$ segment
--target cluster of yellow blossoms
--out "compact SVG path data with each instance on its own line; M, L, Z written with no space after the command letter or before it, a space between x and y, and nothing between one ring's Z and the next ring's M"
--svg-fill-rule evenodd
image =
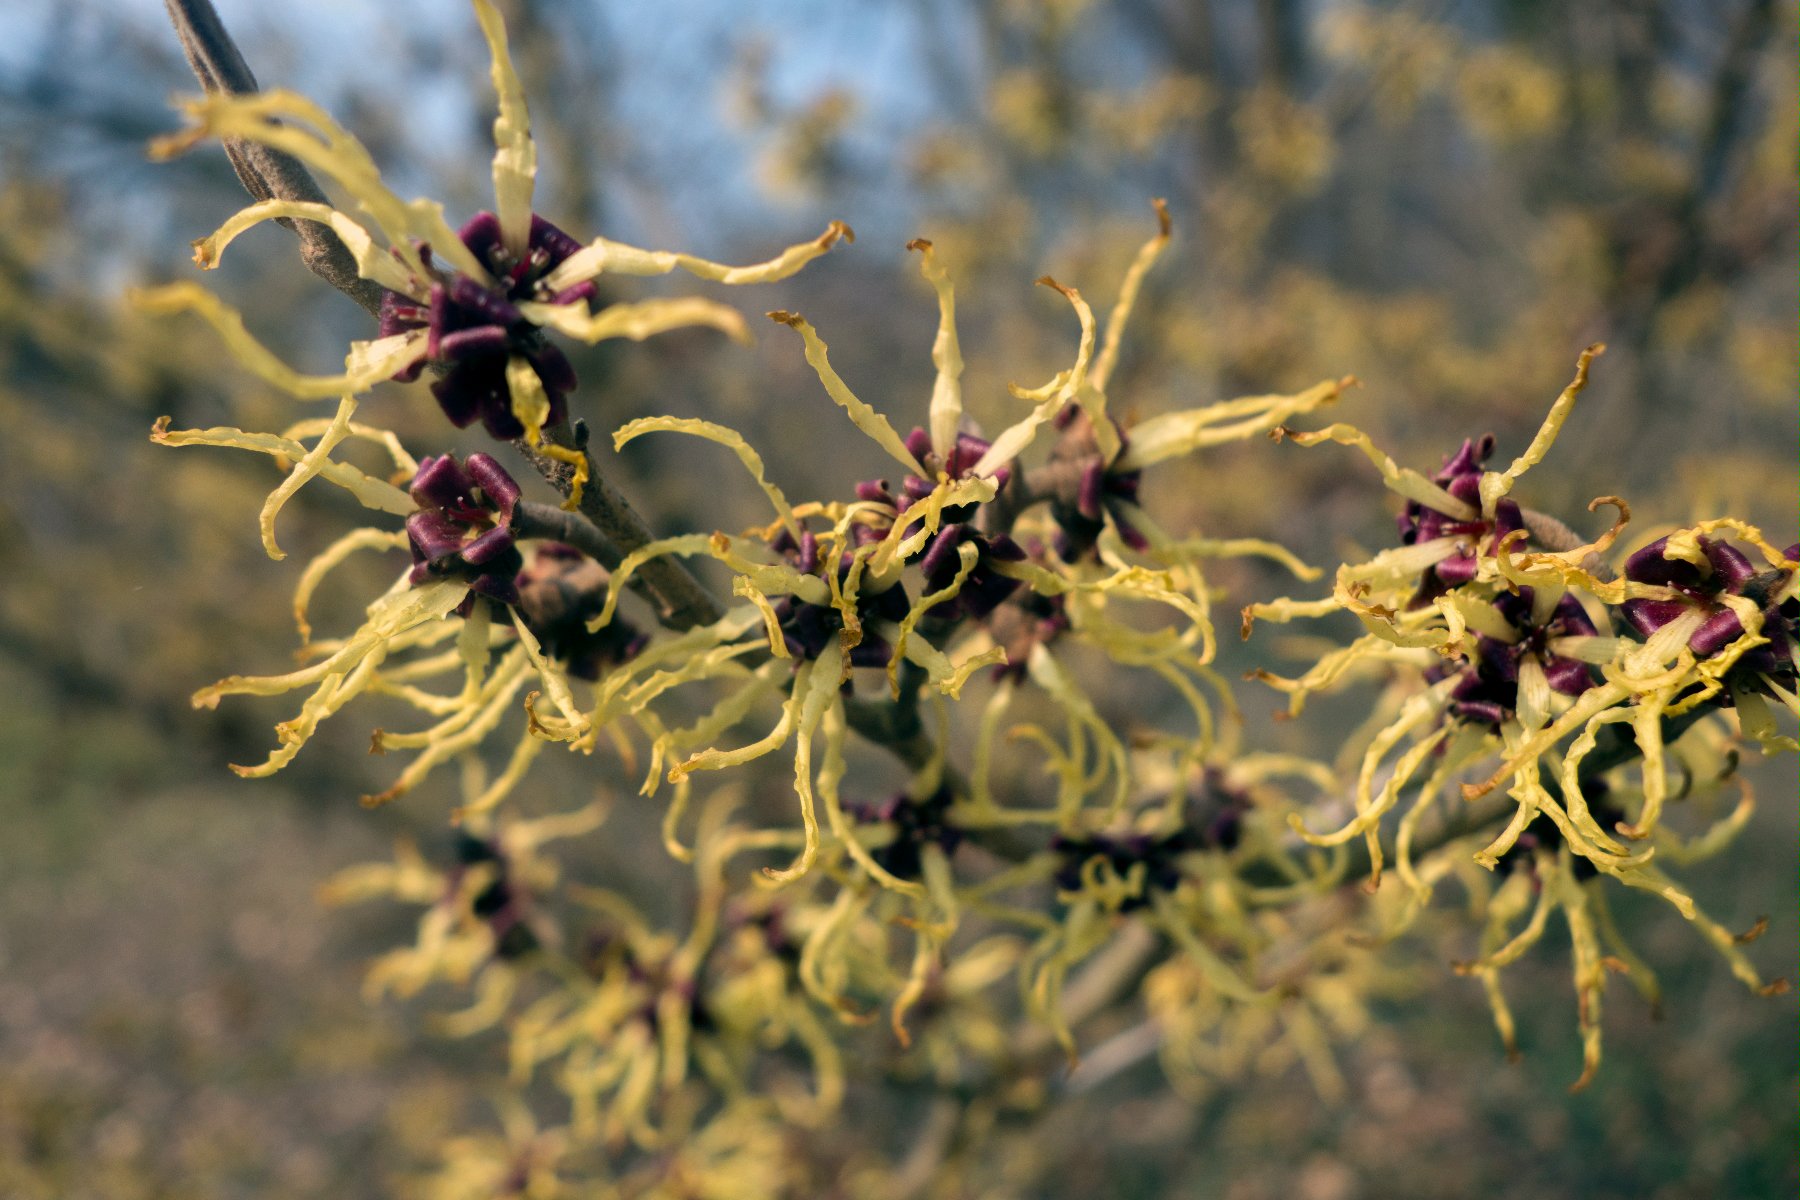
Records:
M1778 732L1770 701L1795 714L1800 636L1800 546L1778 551L1757 529L1729 517L1653 534L1615 570L1606 559L1631 518L1625 500L1605 495L1588 506L1616 511L1614 523L1591 542L1510 498L1515 483L1546 456L1587 380L1591 346L1529 447L1502 472L1481 469L1493 445L1468 443L1432 478L1395 464L1360 431L1342 423L1313 433L1277 432L1306 446L1334 441L1359 448L1406 503L1402 546L1337 570L1331 597L1312 602L1283 600L1246 607L1243 626L1349 611L1367 631L1295 679L1257 673L1289 696L1296 715L1310 696L1370 667L1391 680L1359 739L1353 816L1329 833L1314 832L1298 814L1289 818L1296 833L1313 846L1365 841L1374 885L1382 877L1382 821L1412 795L1396 825L1394 857L1405 892L1390 931L1408 926L1429 900L1435 882L1469 861L1505 878L1490 898L1482 956L1457 968L1482 979L1509 1050L1514 1027L1497 975L1540 939L1552 910L1564 911L1572 939L1587 1083L1600 1058L1600 999L1606 969L1621 970L1654 1003L1656 978L1619 936L1597 876L1662 896L1719 948L1736 976L1753 989L1768 990L1739 947L1758 932L1735 936L1709 919L1662 867L1717 853L1744 824L1754 806L1746 783L1735 775L1737 743L1748 740L1769 753L1795 750L1794 738ZM1443 854L1423 868L1412 852L1419 830L1458 779L1465 806L1488 800L1499 831L1467 860ZM1684 839L1662 824L1673 777L1697 810L1729 780L1738 783L1741 800L1696 836ZM1746 542L1755 560L1720 534Z
M357 211L277 198L252 205L195 246L202 267L255 222L287 218L326 224L384 294L381 337L352 346L341 375L303 376L275 358L213 294L185 282L141 294L147 308L198 312L258 377L299 398L339 398L336 414L273 433L155 428L158 443L233 447L272 456L286 472L259 517L271 558L280 509L315 478L404 523L347 532L304 568L295 591L300 668L221 680L194 696L307 694L252 777L278 772L351 699L380 694L419 712L422 728L375 733L375 749L414 754L376 804L404 795L444 765L462 770L449 862L405 846L393 863L351 868L326 889L335 901L390 897L424 907L417 942L378 961L369 989L408 996L438 982L469 987L472 1003L441 1021L452 1035L506 1025L514 1083L549 1077L568 1098L567 1127L542 1133L522 1107L507 1116L508 1134L448 1146L442 1195L556 1194L562 1163L588 1144L642 1155L609 1184L620 1195L709 1195L754 1176L769 1195L786 1186L781 1130L830 1121L847 1093L843 1030L888 1014L890 1071L958 1088L1053 1072L1080 1018L1143 989L1153 1039L1178 1087L1197 1089L1251 1057L1295 1057L1334 1091L1329 1036L1360 1027L1369 961L1294 912L1355 876L1382 879L1384 819L1404 806L1392 848L1401 900L1378 910L1389 935L1413 922L1443 877L1498 871L1478 974L1511 1040L1497 973L1537 940L1553 907L1568 915L1591 1074L1604 969L1617 965L1652 992L1650 971L1615 936L1600 878L1660 893L1718 944L1742 979L1762 986L1734 938L1704 916L1661 866L1716 851L1749 814L1749 799L1699 838L1679 840L1661 823L1675 766L1698 792L1726 777L1738 737L1790 750L1768 704L1794 709L1795 562L1745 525L1723 520L1667 534L1616 574L1604 563L1628 516L1590 543L1512 500L1513 485L1544 457L1582 387L1591 351L1531 446L1503 472L1481 469L1492 445L1469 443L1433 478L1397 465L1347 424L1302 434L1287 425L1336 400L1347 380L1119 423L1107 393L1142 281L1170 237L1167 213L1128 269L1105 329L1079 291L1056 283L1080 329L1072 362L1037 387L1013 386L1019 417L990 439L964 415L954 286L928 241L912 243L939 307L933 392L909 436L839 377L813 324L781 311L827 395L903 478L862 483L853 498L793 502L741 434L706 420L651 416L617 428L615 449L649 433L681 433L730 449L771 503L767 526L608 543L606 529L572 538L606 485L569 422L575 375L549 334L590 342L703 325L742 335L741 314L708 298L596 305L595 279L682 271L727 285L782 280L849 234L842 226L747 268L566 235L531 212L535 151L501 23L488 0L475 0L498 90L494 210L452 230L438 204L396 197L357 141L314 105L290 94L212 95L186 106L193 126L156 147L169 154L209 137L254 141L288 153L338 184ZM1386 683L1352 769L1247 749L1229 686L1216 670L1208 558L1252 554L1317 578L1278 545L1169 534L1137 503L1141 472L1182 455L1261 434L1359 447L1407 504L1401 547L1339 569L1326 599L1251 605L1244 624L1350 611L1367 633L1294 680L1263 674L1293 701L1374 670ZM545 845L593 833L611 801L529 817L518 786L546 746L591 754L605 739L609 798L633 780L646 798L668 788L662 842L693 874L688 932L674 936L618 891L570 882ZM414 459L391 432L355 421L358 393L427 370L444 413L533 455L568 501L555 521L486 453ZM1167 686L1193 727L1125 739L1082 683L1077 661L1097 655ZM307 612L328 575L354 554L398 550L413 560L347 636L314 638ZM724 564L732 597L641 635L620 610L686 557ZM736 767L788 753L798 820L766 827L751 819ZM894 752L908 779L887 801L854 800L853 735ZM1504 790L1508 808L1423 844L1440 800L1461 780L1468 804ZM393 464L384 479L333 456L348 441L374 442ZM952 708L974 705L967 768L955 763ZM1043 782L996 765L1015 744L1037 755ZM1355 810L1329 833L1316 828L1347 794ZM1762 556L1759 570L1721 532Z

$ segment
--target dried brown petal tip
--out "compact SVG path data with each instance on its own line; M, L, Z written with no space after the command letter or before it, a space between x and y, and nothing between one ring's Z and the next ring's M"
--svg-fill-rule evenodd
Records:
M1159 236L1166 239L1172 235L1172 221L1168 209L1166 200L1162 198L1153 198L1152 203L1157 215L1159 226Z
M1736 944L1746 944L1760 938L1767 930L1769 926L1769 919L1765 914L1758 917L1752 927L1744 932L1734 936L1732 941Z

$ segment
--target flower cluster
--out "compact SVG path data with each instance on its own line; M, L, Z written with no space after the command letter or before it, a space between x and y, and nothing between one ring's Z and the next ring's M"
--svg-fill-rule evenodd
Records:
M1533 588L1523 587L1516 592L1504 592L1494 598L1492 608L1509 626L1494 636L1477 632L1472 657L1455 665L1435 664L1427 672L1428 680L1454 672L1458 682L1449 695L1447 710L1457 722L1490 724L1497 731L1518 711L1521 669L1533 674L1541 671L1546 685L1556 694L1578 697L1596 683L1594 665L1550 649L1553 639L1562 650L1571 646L1565 639L1599 637L1595 625L1574 595L1564 594L1545 620L1536 619Z
M405 522L413 563L408 579L415 587L432 580L457 579L469 583L469 605L477 594L510 606L520 600L516 579L523 564L511 526L521 492L515 481L490 455L472 454L460 465L452 455L423 459L408 492L419 507Z
M577 377L565 353L544 339L541 328L526 317L519 304L584 305L597 294L593 280L584 280L552 293L545 279L581 250L580 243L536 214L532 216L523 254L510 251L495 213L480 212L457 231L458 241L488 270L487 282L427 265L434 275L424 304L394 291L383 292L379 331L382 338L399 337L422 328L428 334L419 358L394 376L399 381L414 380L428 363L442 375L430 388L451 424L463 429L479 419L490 436L508 441L526 432L513 410L506 374L509 361L522 358L536 375L548 403L547 423L560 426L566 416L566 396L577 387Z
M471 988L473 1002L441 1023L461 1035L503 1026L516 1085L542 1077L566 1097L566 1129L516 1115L506 1138L460 1144L462 1178L553 1189L572 1150L596 1145L656 1182L781 1174L780 1130L828 1121L845 1100L844 1038L886 1009L892 1070L951 1084L1075 1055L1082 1008L1108 977L1141 979L1172 1079L1196 1088L1216 1037L1263 1044L1304 1059L1325 1093L1340 1089L1326 1035L1355 1029L1366 963L1308 924L1306 905L1358 877L1377 890L1390 852L1404 892L1383 933L1410 925L1458 861L1498 869L1480 955L1459 968L1482 979L1510 1040L1499 973L1537 941L1553 908L1568 916L1590 1073L1598 1061L1606 882L1656 892L1691 919L1749 985L1762 983L1741 949L1661 867L1722 847L1750 805L1685 841L1662 823L1672 759L1704 790L1726 780L1736 738L1790 750L1771 709L1796 709L1800 561L1735 520L1669 532L1607 567L1630 511L1611 496L1619 520L1589 543L1512 497L1513 486L1548 453L1585 382L1592 348L1528 449L1503 470L1488 470L1495 439L1468 440L1431 476L1398 465L1356 427L1288 428L1339 397L1349 379L1123 421L1107 392L1142 282L1172 236L1167 210L1126 271L1104 329L1080 291L1045 278L1077 323L1073 357L1039 386L1010 385L1017 418L988 433L965 412L954 284L929 241L911 242L938 309L930 398L898 426L841 378L811 321L778 310L829 400L887 463L846 494L793 501L743 435L708 419L650 415L617 426L612 446L670 432L730 451L770 503L768 524L654 536L593 475L572 364L550 335L591 342L702 324L741 334L737 312L702 298L602 305L597 280L680 270L727 285L782 280L850 234L842 225L749 268L570 237L531 210L536 151L497 13L476 0L498 90L494 207L452 231L437 204L395 197L357 141L309 102L285 93L210 97L187 106L195 128L158 144L167 154L208 136L268 144L330 177L368 218L279 197L253 204L195 247L203 267L258 221L297 218L328 225L383 294L378 338L354 345L339 376L303 376L274 358L219 299L187 283L147 294L150 308L197 310L258 375L298 396L339 396L337 415L273 434L155 427L159 443L249 449L285 466L259 523L274 558L276 515L308 481L325 479L390 521L350 531L312 560L295 589L299 668L221 680L195 696L307 694L255 776L277 772L357 696L386 695L418 716L419 728L374 731L372 750L413 755L375 804L402 797L450 763L462 771L454 853L439 867L413 849L338 877L333 899L391 897L423 907L418 940L375 965L370 990L410 995L437 983ZM1348 756L1353 780L1321 761L1253 750L1216 656L1208 559L1254 555L1316 579L1280 545L1168 533L1139 503L1145 473L1189 454L1261 435L1360 448L1404 502L1397 545L1336 572L1328 598L1250 605L1243 624L1351 612L1365 632L1295 679L1259 672L1301 711L1308 696L1375 668L1390 680ZM629 775L645 798L662 796L662 846L693 869L685 929L666 931L625 894L565 880L542 846L594 833ZM537 503L489 453L411 457L392 433L354 421L361 391L425 375L448 423L517 443L574 512ZM392 550L411 555L347 636L314 638L309 599L351 555ZM546 816L518 788L546 747L593 754L603 799ZM738 780L781 754L796 817L769 822ZM892 754L906 780L897 786L851 779L853 737ZM1124 715L1089 669L1098 660L1130 672L1153 700ZM1485 820L1445 833L1426 824L1457 783ZM377 445L394 463L385 480L333 455L352 440ZM706 591L684 560L729 575L729 599ZM1038 1023L1016 1036L1008 1003ZM1389 850L1382 826L1405 805Z
M549 330L590 344L613 338L641 339L682 327L708 326L743 338L743 318L731 308L698 297L592 307L601 275L655 276L681 269L700 278L736 286L784 279L852 233L841 223L763 263L734 267L679 253L646 250L601 238L583 245L531 210L537 162L522 86L510 59L504 25L490 0L473 0L490 51L499 111L493 126L495 207L453 231L437 202L401 199L387 187L367 150L315 103L289 92L211 94L184 104L193 126L152 143L152 157L169 158L209 137L257 143L285 153L332 180L373 224L322 203L276 197L251 204L193 247L197 264L211 269L234 238L264 221L301 219L327 226L353 257L360 276L382 289L379 337L352 344L341 375L303 375L284 363L251 335L237 312L194 283L176 283L136 294L137 304L149 312L193 311L209 321L251 371L298 398L315 398L361 392L383 379L411 380L427 367L440 375L431 388L445 414L458 429L479 420L491 437L523 441L574 472L573 504L590 470L566 423L566 399L578 382L567 357L544 336Z
M1331 833L1314 833L1298 815L1291 821L1304 840L1326 847L1361 838L1379 880L1384 817L1417 791L1397 830L1397 869L1411 896L1400 920L1410 924L1432 892L1410 849L1433 806L1460 776L1466 801L1483 801L1505 787L1504 828L1473 855L1477 864L1508 871L1529 860L1534 911L1520 934L1507 933L1524 883L1507 883L1492 900L1486 952L1463 969L1483 978L1509 1046L1512 1026L1497 975L1536 941L1552 906L1566 911L1576 947L1575 969L1586 1055L1583 1085L1600 1062L1599 993L1604 983L1594 929L1616 940L1598 880L1609 879L1663 896L1715 944L1746 985L1765 987L1732 935L1710 920L1659 864L1695 856L1663 823L1673 759L1688 780L1686 800L1715 787L1731 774L1722 745L1734 735L1789 750L1794 740L1777 732L1768 699L1800 713L1793 685L1800 547L1778 552L1756 529L1729 518L1658 536L1630 554L1617 572L1604 561L1630 517L1625 501L1610 496L1594 501L1619 512L1613 526L1586 543L1560 522L1522 507L1509 495L1515 482L1545 457L1586 381L1592 346L1529 448L1504 471L1484 470L1494 439L1467 440L1431 478L1397 465L1349 425L1291 437L1305 446L1332 440L1361 448L1406 503L1399 521L1400 546L1339 570L1331 598L1318 602L1279 601L1247 607L1244 625L1348 610L1368 632L1296 679L1258 673L1292 697L1291 711L1364 664L1384 665L1395 681L1368 734L1356 792L1356 816ZM1746 804L1694 843L1714 851L1747 817ZM1654 980L1646 967L1632 970L1635 983L1653 996ZM1750 553L1718 534L1738 536Z

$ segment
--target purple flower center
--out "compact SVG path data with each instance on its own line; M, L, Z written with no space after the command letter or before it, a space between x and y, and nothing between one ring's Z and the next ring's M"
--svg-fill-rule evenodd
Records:
M1552 691L1571 696L1579 695L1595 684L1594 669L1584 662L1552 653L1547 644L1558 637L1597 636L1597 630L1576 598L1565 593L1547 622L1535 624L1531 620L1533 589L1523 588L1517 593L1502 593L1492 605L1522 636L1510 643L1482 635L1476 639L1476 660L1460 668L1461 680L1452 691L1448 708L1453 718L1498 727L1518 709L1519 667L1524 658L1533 657L1541 664Z
M1142 480L1142 470L1119 471L1102 459L1089 417L1077 406L1062 409L1053 422L1062 433L1052 452L1052 462L1082 466L1072 503L1067 496L1054 499L1050 509L1057 528L1054 544L1058 556L1069 563L1093 553L1107 513L1111 514L1123 542L1140 553L1148 548L1147 538L1127 520L1120 504L1136 504ZM1130 441L1124 427L1115 419L1109 418L1119 436L1121 457Z
M935 476L941 470L953 481L967 478L975 465L992 445L989 441L967 433L959 433L945 463L941 463L932 448L929 433L916 426L905 439L906 447L934 478L928 479L909 474L903 479L897 495L884 479L859 482L855 490L859 500L892 506L898 513L903 513L928 497L936 487ZM941 510L941 519L946 525L972 520L977 507L973 504L952 505ZM1005 488L1011 477L1011 470L1002 466L992 473L997 493Z
M945 525L929 543L919 564L924 576L924 590L927 594L949 588L962 568L960 546L972 543L977 549L977 558L957 595L932 609L932 616L941 622L964 617L979 619L986 617L1018 589L1021 583L994 570L994 563L1024 561L1027 556L1024 550L1007 534L984 535L968 523Z
M436 578L468 580L471 591L510 606L520 599L514 579L523 564L510 527L521 489L493 457L476 452L459 464L452 455L423 459L409 491L419 509L405 520L414 565L409 578L415 586Z
M843 614L834 606L814 604L788 594L772 605L789 653L798 659L815 660L844 628ZM861 641L849 651L850 664L859 667L886 667L892 656L892 646L866 626L873 620L897 622L904 618L910 607L904 585L895 584L880 592L859 592L856 603L857 618L864 624ZM816 538L810 531L804 531L798 542L784 530L771 541L769 546L784 557L797 571L823 577L825 568ZM837 566L839 583L845 581L854 562L851 552L840 554ZM859 545L879 539L881 533L859 525L854 533Z
M1417 501L1408 501L1398 519L1399 535L1404 546L1446 538L1462 539L1455 551L1428 569L1413 605L1424 605L1448 589L1474 580L1478 569L1477 549L1485 538L1490 555L1506 535L1524 528L1523 516L1516 502L1506 497L1498 502L1493 521L1480 517L1470 520L1431 509ZM1480 510L1479 488L1485 464L1496 446L1492 433L1478 440L1466 439L1456 453L1448 457L1432 481L1456 499Z
M889 822L895 827L893 840L871 852L871 857L888 872L901 879L917 880L922 872L922 856L926 846L936 844L947 855L953 854L963 838L963 832L949 822L948 813L953 797L948 788L941 787L932 796L916 801L901 792L879 803L846 805L853 815L860 822Z
M1740 617L1719 599L1724 595L1744 596L1758 575L1748 557L1730 543L1701 537L1696 540L1706 561L1705 567L1685 559L1663 557L1669 539L1661 537L1630 556L1624 569L1627 580L1667 587L1680 594L1668 600L1641 598L1624 601L1623 614L1632 627L1647 638L1672 621L1690 613L1702 614L1702 623L1688 639L1688 646L1698 658L1710 657L1744 634ZM1757 648L1766 652L1779 645L1781 659L1787 659L1786 645L1793 632L1793 620L1773 605L1765 604L1764 631L1772 646ZM1776 667L1773 653L1758 657L1769 659L1768 667Z
M1153 891L1173 892L1183 880L1178 857L1191 848L1183 833L1162 837L1141 833L1114 836L1099 834L1078 838L1059 834L1051 840L1051 850L1059 856L1059 866L1053 878L1059 889L1066 891L1081 890L1084 866L1097 857L1103 859L1118 876L1125 877L1138 863L1145 866L1143 890L1139 895L1125 898L1118 908L1121 913L1149 907Z
M392 292L384 294L379 329L383 337L422 328L428 331L426 355L394 378L403 381L414 379L428 362L443 372L430 386L447 417L460 429L480 420L489 434L505 441L521 436L525 430L514 415L505 373L508 359L518 355L530 361L550 401L549 423L556 424L564 418L566 396L578 383L570 361L517 309L518 302L585 303L596 291L588 281L552 294L544 283L547 276L582 247L559 228L534 215L525 256L513 257L504 247L497 216L481 211L458 231L460 239L497 281L490 287L461 274L445 274L431 284L428 304L421 305Z

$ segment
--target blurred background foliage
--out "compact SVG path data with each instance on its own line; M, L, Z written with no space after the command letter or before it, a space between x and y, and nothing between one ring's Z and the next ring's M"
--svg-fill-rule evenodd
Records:
M1104 302L1167 196L1177 241L1150 281L1113 393L1116 411L1144 414L1355 374L1339 413L1417 466L1490 429L1516 453L1590 341L1611 346L1530 499L1586 530L1589 497L1624 494L1644 525L1738 513L1791 541L1796 507L1795 11L1767 0L1415 0L950 0L630 5L591 0L517 0L506 6L544 160L540 210L571 231L749 261L845 218L860 237L795 279L736 302L811 316L851 385L903 426L924 414L935 309L902 244L929 236L957 278L970 412L994 429L1006 411L1005 381L1045 376L1068 358L1067 305L1030 281L1046 272ZM237 373L199 325L141 318L120 301L126 284L190 276L185 247L244 202L216 150L152 167L142 143L173 124L164 98L193 86L154 0L37 0L0 13L0 973L0 1196L374 1196L403 1192L448 1135L490 1121L495 1046L433 1037L420 1006L364 1007L356 980L369 954L411 936L400 911L322 912L314 885L408 833L440 842L448 783L368 815L353 800L384 778L363 752L380 709L350 714L276 783L238 784L223 767L265 744L274 706L191 713L186 694L223 673L281 662L294 567L263 558L251 514L273 478L266 463L150 445L150 421L280 428L293 406ZM1402 952L1340 1063L1346 1096L1327 1104L1289 1063L1247 1063L1244 1082L1207 1096L1177 1096L1149 1063L1033 1122L1004 1123L941 1193L1144 1197L1771 1197L1796 1191L1794 1001L1746 998L1677 916L1624 903L1670 987L1662 1022L1626 998L1608 1014L1608 1066L1588 1093L1564 1097L1576 1056L1563 951L1548 944L1513 982L1527 1059L1506 1064L1476 986L1443 965L1474 942L1466 925ZM219 5L263 83L304 89L365 139L400 192L437 195L460 220L484 194L490 97L483 48L464 7L436 3L272 5L230 0ZM601 430L650 411L709 416L742 428L795 497L840 495L878 465L830 412L793 344L769 335L748 351L700 332L578 357L586 416ZM1356 455L1257 443L1210 454L1149 482L1147 507L1169 528L1275 539L1322 564L1390 538L1388 504ZM270 226L247 239L215 281L275 348L319 370L365 317L299 268L287 234ZM1728 926L1775 914L1759 963L1795 975L1794 766L1761 774L1766 803L1751 837L1694 881L1697 894ZM743 525L761 513L755 489L690 447L650 438L614 463L620 481L667 531ZM641 852L655 816L627 804L570 870L629 892L670 886L675 868ZM1355 713L1355 696L1285 725L1246 687L1254 740L1317 752ZM422 453L448 447L434 404L388 385L364 409ZM285 527L297 563L347 526L351 510L314 488ZM875 1089L860 1100L903 1161L919 1098ZM604 786L611 763L554 761L534 785L567 798ZM786 1148L814 1196L854 1154L829 1140ZM1252 563L1218 570L1226 614L1285 585ZM1125 729L1165 700L1120 686L1104 697Z

